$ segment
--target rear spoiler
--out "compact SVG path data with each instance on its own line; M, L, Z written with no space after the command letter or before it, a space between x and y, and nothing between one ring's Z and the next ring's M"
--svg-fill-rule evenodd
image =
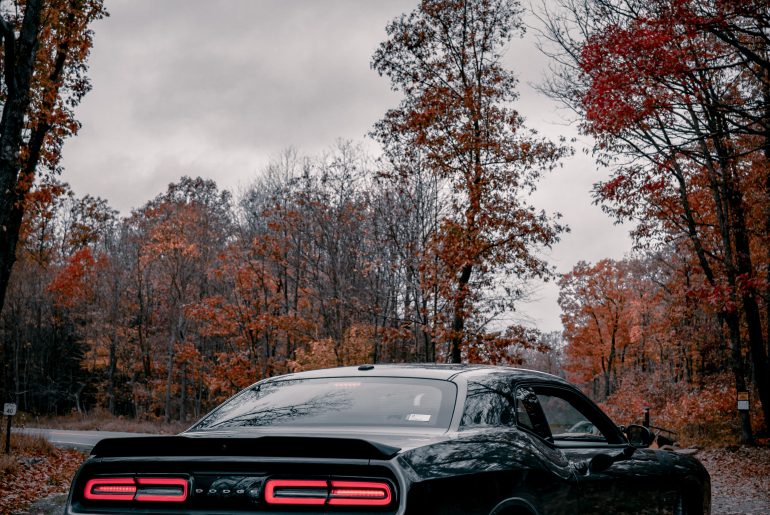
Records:
M311 437L290 437L266 436L254 438L242 437L225 438L215 437L160 436L150 437L108 438L98 442L91 452L92 456L101 457L210 456L259 456L270 457L368 459L390 459L398 453L401 449L376 442L358 439Z

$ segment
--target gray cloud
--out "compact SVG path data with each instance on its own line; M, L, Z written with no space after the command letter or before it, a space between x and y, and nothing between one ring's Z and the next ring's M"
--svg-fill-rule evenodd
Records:
M80 195L89 193L107 198L111 204L125 213L152 198L184 174L213 178L222 187L233 189L250 182L271 157L292 144L305 154L319 153L339 138L361 140L384 111L398 102L398 96L389 89L389 82L368 68L371 55L385 35L384 28L389 19L414 8L417 0L230 0L217 2L200 0L106 0L111 16L95 25L95 45L90 63L94 88L77 111L83 126L81 134L64 146L64 177ZM590 184L604 176L586 156L576 155L545 179L533 199L540 208L562 212L573 231L549 254L560 271L567 271L578 259L596 260L606 256L620 257L630 248L625 228L617 227L590 202ZM519 74L521 98L516 107L527 117L528 124L551 138L574 135L574 129L565 127L556 106L528 85L542 77L548 62L536 49L532 35L512 43L505 62ZM546 284L541 290L539 300L521 308L542 330L560 329L555 286Z

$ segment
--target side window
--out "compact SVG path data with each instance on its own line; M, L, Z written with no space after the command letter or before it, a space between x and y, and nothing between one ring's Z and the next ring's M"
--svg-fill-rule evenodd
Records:
M555 442L564 441L576 441L607 442L607 438L596 425L595 417L591 417L591 412L582 404L578 398L572 398L568 392L564 392L554 389L548 389L543 391L537 391L537 398L542 409Z
M530 388L524 387L519 387L516 391L516 416L518 425L533 432L547 440L552 441L552 435L544 413L541 407L537 396Z
M512 397L509 391L503 386L492 384L485 384L477 382L469 382L461 424L461 428L513 426L514 420Z

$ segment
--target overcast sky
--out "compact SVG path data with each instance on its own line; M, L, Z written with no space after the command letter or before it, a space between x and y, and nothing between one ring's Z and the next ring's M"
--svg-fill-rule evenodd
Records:
M207 177L234 192L252 182L270 159L291 145L306 155L318 154L339 138L363 141L371 127L400 97L369 66L371 55L384 36L387 21L417 6L417 0L111 0L105 0L111 16L95 24L94 50L89 62L93 88L76 112L83 125L79 135L64 145L64 178L78 195L99 195L124 214L148 201L184 175ZM620 258L631 249L626 228L615 226L590 199L591 183L606 177L606 171L598 170L591 159L579 152L543 181L532 202L538 207L561 212L572 230L550 253L551 262L563 273L580 260L596 261L605 257ZM527 125L550 137L577 136L574 128L566 125L558 106L531 88L546 74L547 60L536 49L531 30L524 39L513 41L506 55L506 63L521 79L518 109L527 118ZM522 306L516 316L543 330L561 330L556 286L552 284L540 287L534 301Z

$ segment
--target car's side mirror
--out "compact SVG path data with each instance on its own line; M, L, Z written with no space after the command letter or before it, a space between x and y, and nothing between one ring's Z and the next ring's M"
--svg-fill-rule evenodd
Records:
M625 433L630 445L637 448L645 448L650 446L655 439L655 436L649 428L641 425L632 424L625 428Z
M615 455L611 455L602 453L596 455L589 461L587 469L589 473L597 473L602 472L617 462L627 460L631 458L635 451L635 447L625 447L621 452Z

